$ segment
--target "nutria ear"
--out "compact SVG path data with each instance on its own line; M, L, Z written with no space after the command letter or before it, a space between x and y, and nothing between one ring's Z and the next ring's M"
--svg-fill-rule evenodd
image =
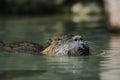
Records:
M48 39L47 42L48 45L50 45L52 41L52 39Z

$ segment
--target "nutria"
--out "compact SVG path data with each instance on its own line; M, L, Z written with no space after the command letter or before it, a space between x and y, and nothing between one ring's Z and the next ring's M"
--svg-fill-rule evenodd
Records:
M19 53L17 52L24 53L28 53L37 54L41 54L41 51L45 48L43 46L37 43L29 42L25 41L21 42L14 42L7 45L5 45L5 44L1 39L0 44L0 48L6 51L13 52L15 52Z
M0 40L0 49L2 49L6 51L17 52L17 53L19 52L26 53L39 54L43 54L49 56L85 56L90 54L88 44L84 41L82 37L78 35L65 35L63 36L57 37L53 39L49 39L48 42L48 47L44 49L45 48L41 45L37 43L29 42L25 41L21 42L14 42L7 45L6 46L2 40Z
M48 41L49 42L49 46L44 50L41 52L45 55L52 56L85 56L90 54L88 44L84 41L82 37L78 35L65 35L63 36L57 37Z

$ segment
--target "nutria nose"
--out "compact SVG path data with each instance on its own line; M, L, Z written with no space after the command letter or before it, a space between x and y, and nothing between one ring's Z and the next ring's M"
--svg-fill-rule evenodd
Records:
M81 40L82 41L84 39L80 38L75 38L74 41L80 41Z
M84 39L80 36L74 36L73 39L75 41L82 41Z

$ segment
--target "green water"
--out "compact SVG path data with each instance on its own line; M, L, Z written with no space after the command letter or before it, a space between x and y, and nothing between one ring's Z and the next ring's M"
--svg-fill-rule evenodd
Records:
M1 19L0 28L0 39L5 40L3 41L7 44L11 42L18 41L30 41L39 43L43 45L46 45L46 40L50 38L52 38L58 35L65 34L73 34L82 35L89 45L90 46L91 54L90 56L82 57L56 57L40 56L27 54L19 53L20 54L11 53L4 51L0 51L0 80L119 80L120 78L120 61L119 63L120 55L120 36L118 35L114 35L108 34L105 30L101 29L82 28L80 27L83 27L83 24L78 24L71 22L68 18L67 21L64 17L62 18L53 17L45 18L31 18L27 17L29 18L13 18Z

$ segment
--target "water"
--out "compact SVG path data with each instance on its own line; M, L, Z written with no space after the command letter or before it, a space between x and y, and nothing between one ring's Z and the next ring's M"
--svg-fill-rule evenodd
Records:
M4 51L0 51L0 80L119 80L120 78L120 61L119 63L120 55L120 35L112 35L105 32L106 31L102 29L80 28L84 25L82 24L76 24L72 22L68 19L64 18L51 17L47 18L31 18L27 17L29 18L11 18L2 20L0 24L0 38L7 44L11 42L18 41L31 41L39 43L43 45L47 44L45 43L46 39L52 38L55 36L63 34L75 34L82 35L86 41L87 41L90 46L91 54L90 56L82 57L55 57L41 56L26 54L21 53L19 54L11 53Z

